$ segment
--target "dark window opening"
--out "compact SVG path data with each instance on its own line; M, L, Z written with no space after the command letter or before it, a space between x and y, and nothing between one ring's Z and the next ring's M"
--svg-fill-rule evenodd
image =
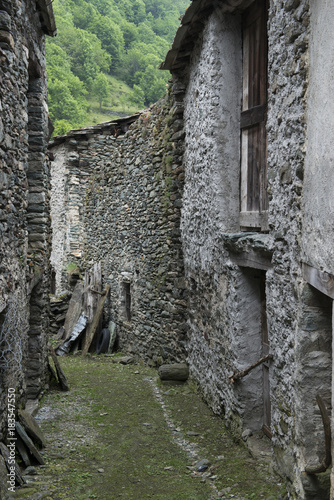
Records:
M124 281L123 286L123 290L124 310L124 314L126 321L131 321L131 284Z
M51 272L50 292L52 295L56 294L56 273L54 269L52 269Z

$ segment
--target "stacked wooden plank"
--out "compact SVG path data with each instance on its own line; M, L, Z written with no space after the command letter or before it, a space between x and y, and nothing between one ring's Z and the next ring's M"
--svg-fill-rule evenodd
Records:
M9 438L7 445L0 441L0 475L2 476L7 473L8 477L13 479L15 486L21 486L25 484L25 480L22 474L16 459L20 460L25 467L33 465L44 465L44 460L39 450L47 445L42 432L33 416L24 410L19 410L18 415L18 419L15 423L15 437Z

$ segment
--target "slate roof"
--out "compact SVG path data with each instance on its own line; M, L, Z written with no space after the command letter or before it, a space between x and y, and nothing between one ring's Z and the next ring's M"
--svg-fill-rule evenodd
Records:
M40 12L40 18L43 30L47 35L52 36L56 36L57 32L56 26L55 19L52 6L53 0L36 0L37 7Z
M186 10L184 15L181 20L181 24L177 31L171 48L166 55L165 61L161 63L159 69L173 71L184 68L190 58L191 53L198 36L201 32L209 15L217 8L222 12L234 12L239 9L242 10L246 8L251 4L253 0L194 0Z

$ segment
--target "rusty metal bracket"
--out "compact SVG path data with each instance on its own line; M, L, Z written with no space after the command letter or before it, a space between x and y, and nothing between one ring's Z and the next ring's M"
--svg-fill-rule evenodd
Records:
M322 418L324 430L325 440L325 457L323 461L321 461L319 465L311 465L305 467L305 472L309 474L316 474L324 472L328 469L331 464L332 459L331 454L331 428L330 419L325 405L323 400L320 395L316 395L316 400L319 407Z
M244 377L245 376L252 370L261 364L271 359L273 359L273 355L272 354L268 354L257 361L245 369L239 372L235 372L231 375L229 377L229 381L231 384L235 382L237 380Z

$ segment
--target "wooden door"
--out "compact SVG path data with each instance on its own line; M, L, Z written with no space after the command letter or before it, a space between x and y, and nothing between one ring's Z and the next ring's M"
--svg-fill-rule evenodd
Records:
M240 123L242 148L241 169L241 211L245 225L262 227L260 215L256 218L255 214L260 214L267 211L268 207L267 186L267 141L266 130L267 100L267 54L268 50L267 31L268 0L256 0L243 15L243 98L241 118ZM247 224L247 217L250 222Z

